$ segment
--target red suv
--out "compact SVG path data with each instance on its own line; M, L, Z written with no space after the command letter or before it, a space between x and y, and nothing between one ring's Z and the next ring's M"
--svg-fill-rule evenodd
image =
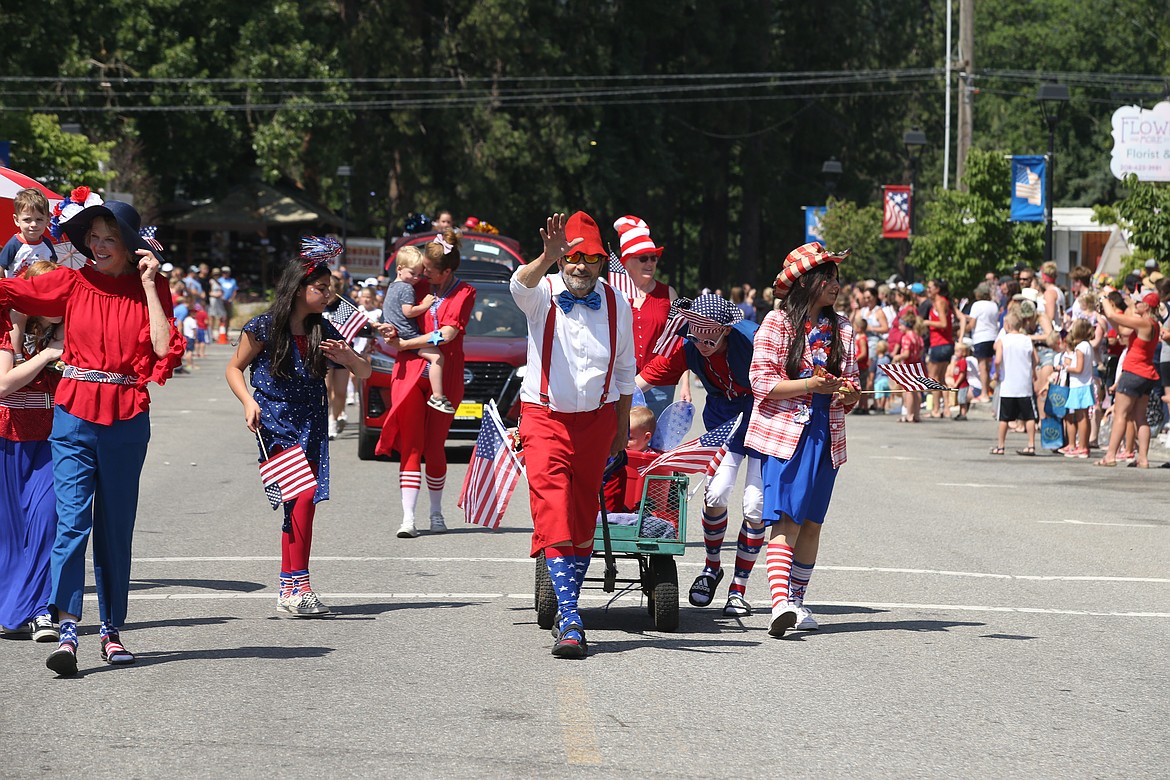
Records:
M519 413L519 392L525 369L527 350L527 320L513 300L508 288L508 280L513 270L523 262L516 251L507 248L503 241L515 244L513 240L490 235L463 238L463 256L457 276L477 288L476 302L464 339L464 373L465 395L456 412L449 435L453 439L473 440L478 436L486 402L494 400L506 424L514 425ZM361 383L358 455L361 460L375 459L374 451L390 401L390 387L394 356L375 347L371 359L373 373ZM488 254L484 260L484 246L499 248L500 255ZM432 237L421 236L403 243L426 243ZM470 248L476 254L466 254Z

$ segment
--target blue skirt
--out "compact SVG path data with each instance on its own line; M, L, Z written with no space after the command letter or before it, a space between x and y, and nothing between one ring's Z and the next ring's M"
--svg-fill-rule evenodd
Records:
M799 524L807 520L818 524L824 522L838 469L833 467L829 426L829 406L831 396L815 394L811 417L805 426L792 457L788 461L766 455L761 466L764 496L762 521L768 527L786 517Z
M50 574L50 557L56 534L57 517L50 446L48 441L18 442L0 438L0 625L15 629L38 615L47 613L51 587Z
M1074 410L1087 409L1093 406L1095 402L1094 398L1093 385L1089 384L1078 387L1070 388L1067 401L1065 405L1066 410Z

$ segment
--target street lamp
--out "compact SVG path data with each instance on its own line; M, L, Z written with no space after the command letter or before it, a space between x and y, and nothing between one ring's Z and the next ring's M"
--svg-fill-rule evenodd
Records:
M1045 83L1040 85L1037 96L1048 131L1047 171L1045 193L1046 223L1045 231L1044 262L1052 261L1053 253L1053 194L1055 129L1065 106L1069 99L1069 92L1066 85L1054 83Z
M823 163L821 172L825 189L828 197L832 197L835 192L843 171L842 165L834 156Z
M918 166L922 148L928 143L925 133L918 127L914 127L904 132L903 143L906 149L911 169L911 177L910 220L910 235L915 234L917 209L916 189L917 183Z
M349 182L352 172L351 166L347 165L340 165L336 170L336 176L344 180L345 196L345 201L343 209L342 241L343 257L347 246L348 218L348 213L350 205L350 189Z

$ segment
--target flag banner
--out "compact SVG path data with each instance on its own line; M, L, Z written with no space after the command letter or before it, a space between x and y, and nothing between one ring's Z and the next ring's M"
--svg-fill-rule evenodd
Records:
M1043 156L1013 156L1011 164L1012 180L1012 194L1010 204L1010 222L1043 222L1045 218L1045 190L1046 162Z
M814 242L824 243L822 231L822 218L828 208L824 206L802 206L804 213L806 234L805 239L805 243Z
M677 308L672 306L664 330L652 348L653 355L669 355L682 346L685 338L677 333L687 322L683 314Z
M609 254L607 281L614 289L626 297L630 302L637 296L638 291L624 266L617 255L611 250Z
M913 363L911 364L889 364L882 366L882 370L886 372L887 376L905 390L910 391L946 391L951 389L945 385L927 376L924 363Z
M883 211L882 238L899 239L907 239L910 235L910 216L912 189L909 185L884 185L883 190Z
M742 420L741 414L709 431L696 439L686 442L671 450L662 454L639 472L643 476L655 469L666 469L686 473L704 472L708 476L712 476L726 454L728 445Z
M370 323L369 318L359 308L346 298L339 297L337 307L332 310L326 310L323 315L339 332L345 341L350 342Z
M498 528L511 496L523 471L523 466L517 454L512 451L512 441L504 427L493 400L485 406L485 414L457 505L464 510L468 523L491 529Z
M298 445L286 449L266 460L260 464L260 474L265 492L273 509L277 509L283 503L294 499L306 491L315 491L318 483L302 447Z

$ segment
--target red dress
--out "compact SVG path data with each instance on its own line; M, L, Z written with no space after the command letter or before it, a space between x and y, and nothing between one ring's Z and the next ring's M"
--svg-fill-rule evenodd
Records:
M53 415L52 398L60 377L59 373L45 368L30 382L9 396L8 401L14 401L14 396L25 394L28 401L33 396L49 396L44 408L21 404L7 405L0 398L0 438L18 442L47 441L51 432ZM12 345L9 332L2 332L0 336L0 351L16 352ZM24 358L28 359L32 356L25 353Z
M164 314L172 322L167 354L161 358L154 355L146 297L139 274L132 272L113 277L88 267L79 270L63 267L31 279L7 278L0 281L0 330L10 331L9 310L15 309L31 316L64 317L64 363L80 369L103 371L137 377L134 385L62 379L56 393L56 404L78 418L103 425L130 419L149 408L148 382L163 384L182 360L185 342L173 325L173 308L166 278L159 274L154 280Z
M427 363L415 350L403 350L398 353L392 374L391 403L375 450L378 455L389 455L395 448L403 457L402 466L406 469L408 456L417 463L425 441L430 444L444 441L453 419L451 415L432 409L425 404L430 392L429 382L422 373ZM420 330L425 335L445 326L455 327L456 334L452 340L438 346L445 358L443 370L443 391L452 405L458 407L464 395L464 359L463 340L476 298L475 287L458 280L436 308L429 309L420 319ZM418 300L430 292L430 286L423 283Z
M642 301L640 308L631 304L633 315L633 328L636 369L639 373L647 363L655 357L652 349L665 328L670 307L669 286L656 280L655 285Z

